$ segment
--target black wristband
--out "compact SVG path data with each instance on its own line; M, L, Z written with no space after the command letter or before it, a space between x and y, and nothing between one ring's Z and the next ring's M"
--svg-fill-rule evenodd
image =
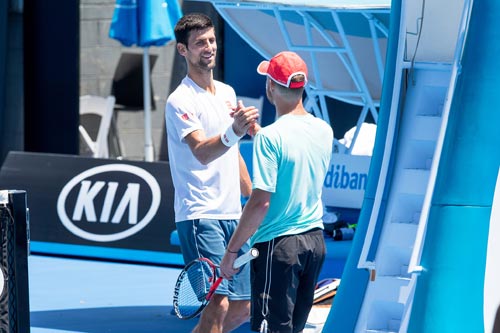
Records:
M233 251L229 250L229 248L226 249L227 252L235 254L239 252L240 251Z

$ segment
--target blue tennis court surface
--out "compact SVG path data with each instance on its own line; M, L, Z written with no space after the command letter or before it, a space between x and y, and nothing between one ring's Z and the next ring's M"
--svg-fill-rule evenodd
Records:
M71 332L94 333L189 333L196 324L198 319L180 320L172 312L173 290L180 268L111 262L35 255L30 255L28 259L30 315L31 333L67 333ZM320 332L329 310L315 309L315 314L305 328L303 333L315 333ZM232 333L251 333L249 323L245 323Z
M29 285L31 333L52 333L73 332L98 333L159 333L174 332L178 333L191 332L198 319L181 320L171 313L174 284L181 269L175 268L107 262L32 255L28 258L29 266ZM251 332L247 323L238 328L235 333L246 333Z

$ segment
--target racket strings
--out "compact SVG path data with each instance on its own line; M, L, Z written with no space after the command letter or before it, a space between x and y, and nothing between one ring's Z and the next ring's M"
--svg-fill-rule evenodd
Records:
M209 290L212 283L215 279L214 270L207 262L201 261L197 261L192 265L190 265L178 279L176 287L176 292L174 296L174 302L176 302L176 311L179 317L186 318L196 315L202 305L206 302L205 298Z
M261 323L260 329L260 333L268 333L268 326L267 317L269 313L269 309L268 304L269 303L272 275L272 269L271 271L272 263L272 259L274 248L274 240L273 238L269 244L268 243L266 262L266 267L264 288L263 297L263 302L262 306L261 313L263 317L263 321Z

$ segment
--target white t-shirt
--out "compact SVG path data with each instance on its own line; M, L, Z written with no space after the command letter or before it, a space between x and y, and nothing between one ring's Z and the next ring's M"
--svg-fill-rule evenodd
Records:
M186 76L173 93L168 97L166 107L166 121L169 159L172 178L175 190L174 206L175 210L175 221L204 218L215 219L240 219L241 212L238 144L232 147L220 157L206 165L201 164L195 157L184 139L187 135L196 130L203 130L207 138L223 133L232 122L230 115L230 109L225 102L236 105L236 95L233 88L219 81L215 81L216 92L215 96L199 87L196 83Z

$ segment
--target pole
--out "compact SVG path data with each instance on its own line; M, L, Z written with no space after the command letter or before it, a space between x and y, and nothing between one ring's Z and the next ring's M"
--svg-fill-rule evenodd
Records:
M149 47L144 47L143 58L143 83L144 117L144 132L145 146L144 144L145 152L145 161L152 162L154 159L154 149L152 140L151 127L151 98L150 75L149 52Z

